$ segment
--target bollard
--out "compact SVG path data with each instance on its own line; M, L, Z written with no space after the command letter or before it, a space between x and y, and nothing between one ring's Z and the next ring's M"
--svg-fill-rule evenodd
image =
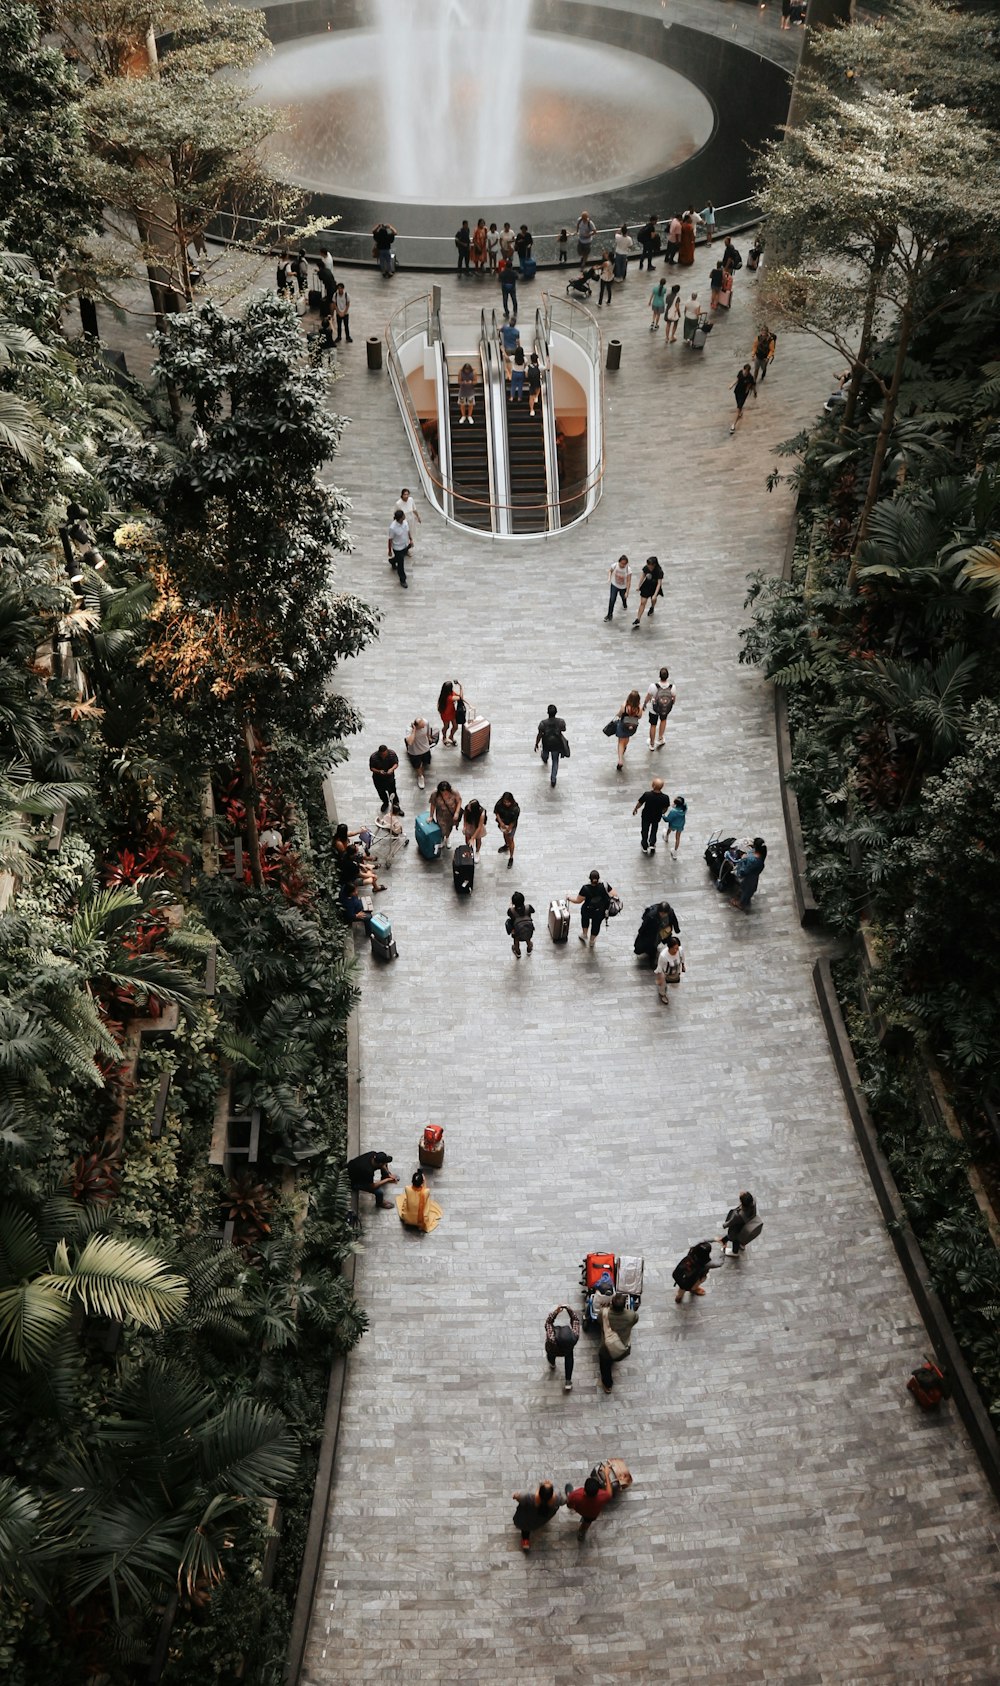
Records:
M606 362L606 369L611 370L618 370L620 366L622 345L619 339L611 338L608 343Z
M382 339L378 336L369 336L366 341L367 363L368 369L376 371L381 370L383 365L382 350Z

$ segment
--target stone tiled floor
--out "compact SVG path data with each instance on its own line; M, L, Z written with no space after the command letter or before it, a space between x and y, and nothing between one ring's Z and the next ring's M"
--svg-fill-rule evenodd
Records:
M607 492L589 526L551 542L508 548L455 533L425 508L411 590L403 596L384 562L384 529L399 485L416 480L386 378L365 370L362 340L413 285L353 276L355 338L335 400L352 419L335 475L354 501L355 550L339 576L385 609L382 639L341 678L365 710L366 730L335 779L341 815L354 825L373 812L366 754L383 738L399 750L408 720L433 710L441 678L454 675L494 726L491 755L473 766L439 749L433 771L489 805L509 786L523 806L515 870L506 872L491 831L470 902L454 897L449 862L425 864L412 846L393 868L387 896L401 957L383 970L362 955L363 1145L387 1148L406 1175L424 1121L445 1124L448 1157L434 1184L445 1218L430 1237L404 1233L393 1214L367 1215L358 1283L372 1329L350 1362L326 1552L307 1659L308 1686L409 1676L423 1682L700 1682L714 1673L762 1682L996 1681L1000 1674L995 1607L997 1512L958 1420L921 1418L902 1386L925 1341L855 1146L809 983L814 946L795 923L783 837L768 688L736 662L747 568L779 565L791 510L787 494L763 489L772 447L809 417L829 384L829 357L808 342L783 339L761 397L731 441L728 387L754 333L753 279L742 273L733 310L700 358L647 333L646 281L633 276L602 319L624 341L621 373L609 376ZM606 1398L585 1340L568 1396L542 1356L542 1320L558 1300L577 1302L580 1255L597 1246L645 1254L647 1286L632 1353ZM559 1484L614 1452L630 1461L636 1484L581 1545L559 1516L524 1559L511 1524L512 1492L550 1475ZM712 1232L743 1185L755 1190L767 1227L750 1255L713 1274L705 1300L676 1309L669 1272L690 1241ZM576 889L595 863L622 890L627 908L594 952L551 946L543 927L547 898ZM705 835L717 826L762 832L772 847L752 918L743 918L712 892L700 854ZM600 728L631 685L643 685L666 660L680 693L662 754L634 739L621 777ZM630 952L640 908L667 886L681 920L689 971L668 1013ZM604 624L606 566L620 548L666 559L667 596L652 625ZM630 807L654 770L688 798L690 819L679 862L642 856ZM573 754L553 792L532 750L535 724L551 699L567 719ZM516 961L502 927L511 889L523 889L541 915L534 956ZM445 281L445 328L479 319L480 289ZM420 804L408 772L400 776L408 828Z

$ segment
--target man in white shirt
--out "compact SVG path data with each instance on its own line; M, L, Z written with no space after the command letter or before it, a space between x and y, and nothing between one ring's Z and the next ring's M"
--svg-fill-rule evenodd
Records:
M409 488L403 487L396 506L402 509L410 534L409 551L411 556L415 554L415 532L416 524L422 524L421 518L415 504L415 501Z
M605 617L606 622L612 620L617 601L620 595L623 606L627 609L627 603L632 577L627 555L622 555L608 571L608 578L610 586L608 611Z
M590 218L588 210L584 210L577 222L576 229L578 244L578 251L581 267L586 268L589 261L591 248L596 231L596 227Z
M336 286L333 297L333 303L336 322L336 342L340 343L342 336L342 330L348 344L352 342L349 319L350 309L350 299L343 281Z
M665 266L676 262L679 254L681 235L681 219L675 214L669 221L665 257Z
M388 556L390 565L396 569L400 584L405 589L409 588L405 573L405 559L410 546L410 530L402 508L397 505L388 528Z

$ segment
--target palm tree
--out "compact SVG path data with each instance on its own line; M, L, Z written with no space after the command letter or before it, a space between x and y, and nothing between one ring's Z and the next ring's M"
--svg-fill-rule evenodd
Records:
M944 762L962 746L968 726L968 701L976 680L980 657L955 643L934 667L930 662L899 662L882 659L855 670L853 688L879 703L897 730L915 742L916 753L901 801L903 805L914 798L929 761Z
M52 1513L59 1524L72 1529L76 1540L69 1588L77 1601L105 1587L118 1620L123 1597L141 1608L171 1587L188 1596L203 1595L225 1577L225 1556L242 1521L259 1501L276 1495L294 1476L299 1449L282 1414L244 1397L219 1407L214 1392L195 1374L176 1362L156 1360L128 1376L111 1405L111 1413L49 1471L57 1487Z
M34 403L6 389L0 389L0 452L9 451L21 461L35 468L40 465L43 453L40 410ZM26 364L52 364L55 360L55 353L43 344L31 330L4 317L0 317L0 374Z

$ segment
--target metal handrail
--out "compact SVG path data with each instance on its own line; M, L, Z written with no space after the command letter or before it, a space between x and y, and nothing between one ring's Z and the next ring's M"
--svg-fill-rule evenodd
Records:
M401 304L390 318L385 330L388 362L394 385L420 453L422 471L426 481L436 490L440 507L447 511L456 490L467 505L492 511L499 507L509 510L548 510L550 503L500 504L476 497L443 478L440 467L431 457L396 349L420 332L429 333L431 317L431 298L429 294ZM552 304L569 311L566 325L559 327L573 340L591 351L598 377L598 401L603 413L603 343L599 323L583 304L567 299L552 300L543 292L550 332ZM586 502L603 480L605 463L602 428L600 457L579 487L575 487L570 497L560 501ZM577 312L590 319L590 335L577 331L574 319ZM402 316L408 319L400 336L396 337L395 323ZM413 308L423 306L423 322L416 322ZM467 528L473 532L480 533L480 529ZM442 343L442 359L446 366ZM593 349L596 340L596 356Z
M536 307L534 345L545 374L539 396L542 409L542 431L547 489L549 493L548 516L550 530L558 530L561 526L560 482L555 424L555 412L548 328L544 312Z
M261 247L275 251L300 244L299 224L272 221L221 211L215 220L211 237L227 243ZM355 264L375 264L371 254L371 232L344 228L335 222L310 236L310 245L323 238L337 261ZM407 244L418 242L441 250L441 262L412 262L412 268L449 269L454 267L454 236L409 231L396 233L397 257L402 254L404 264ZM756 196L750 196L715 207L716 231L720 235L760 219L760 213L755 210ZM532 254L540 266L558 266L557 236L554 232L535 236ZM620 223L612 227L596 230L594 246L603 240L611 241L620 228ZM570 268L577 264L575 241L570 229ZM666 226L674 212L656 213L660 226ZM353 250L336 248L352 242ZM493 278L488 269L483 272L484 278Z

